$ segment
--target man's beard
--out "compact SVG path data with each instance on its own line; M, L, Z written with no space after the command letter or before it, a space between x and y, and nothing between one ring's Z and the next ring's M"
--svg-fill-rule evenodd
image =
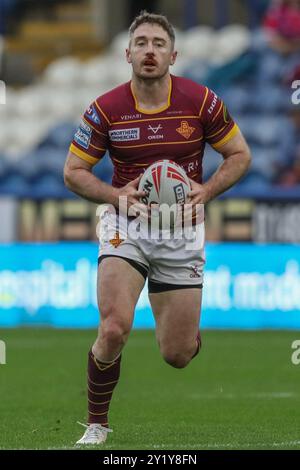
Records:
M165 70L159 71L152 75L150 75L144 72L136 72L134 69L133 71L137 78L141 80L148 81L160 80L161 79L165 77L169 70L169 68L168 66Z

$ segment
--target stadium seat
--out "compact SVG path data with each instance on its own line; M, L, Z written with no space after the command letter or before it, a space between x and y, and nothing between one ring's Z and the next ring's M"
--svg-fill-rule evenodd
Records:
M0 194L3 195L10 195L18 197L28 197L30 193L30 187L26 181L25 178L20 175L10 175L6 177L5 177L4 181L1 182L0 187Z
M52 175L48 174L44 174L39 178L36 181L30 188L31 194L36 198L59 198L64 196L69 194L63 184L62 178L58 178Z
M181 53L190 60L197 59L206 61L211 59L214 51L214 45L215 37L213 29L209 27L205 26L198 26L188 30L185 35L182 42L181 49Z
M47 147L52 147L56 148L67 149L68 145L72 140L77 127L71 122L62 122L57 125L51 128L45 137L39 142L38 148Z
M65 87L79 84L81 81L82 68L82 64L79 60L74 57L64 57L51 63L47 68L44 73L43 80L48 86L61 86Z
M216 36L214 44L214 48L213 53L211 57L211 62L214 64L221 65L229 62L235 59L248 50L251 44L251 36L249 30L245 26L232 24L225 27L220 30Z

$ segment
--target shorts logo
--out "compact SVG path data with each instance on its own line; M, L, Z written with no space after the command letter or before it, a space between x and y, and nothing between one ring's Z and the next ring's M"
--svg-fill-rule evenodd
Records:
M132 128L128 129L121 129L110 131L109 132L110 140L113 141L117 142L124 141L132 141L139 140L140 138L140 128Z
M195 128L188 125L190 124L186 121L181 121L181 123L180 127L175 130L186 139L188 140L191 136L195 130Z
M109 241L110 244L115 248L117 248L124 240L120 238L120 235L118 231L115 234L114 238L110 240Z
M89 126L83 121L81 121L80 125L74 137L74 141L82 147L86 149L88 149L88 148L90 144L92 134L92 130L90 126Z
M200 278L201 276L201 266L195 265L190 266L188 267L193 270L193 274L190 274L190 278Z
M98 114L93 105L87 109L87 115L90 120L96 124L100 124L101 121Z

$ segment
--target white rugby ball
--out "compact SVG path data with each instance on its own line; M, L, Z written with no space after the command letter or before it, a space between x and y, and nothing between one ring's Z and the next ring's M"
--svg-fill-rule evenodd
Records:
M189 178L183 168L171 160L159 160L146 169L139 183L139 190L145 191L146 195L140 201L147 205L156 204L166 204L170 206L174 204L178 204L182 205L186 202L187 194L191 191Z
M189 179L184 169L174 162L170 160L159 160L146 169L139 183L139 190L146 192L145 196L141 198L141 202L149 206L154 205L162 206L166 210L168 206L174 208L186 204L187 196L191 189ZM169 217L162 217L167 221ZM168 221L162 225L168 225ZM175 221L171 222L172 227Z

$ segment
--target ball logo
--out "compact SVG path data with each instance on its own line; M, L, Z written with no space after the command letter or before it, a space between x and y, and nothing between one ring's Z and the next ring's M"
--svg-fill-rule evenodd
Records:
M173 187L175 195L176 203L181 205L184 204L185 200L185 196L184 189L183 185L181 183Z
M160 187L161 183L161 179L162 165L158 165L160 166L153 168L152 173L152 175L156 191L159 196Z
M153 184L147 179L142 189L146 193L144 197L141 199L143 203L147 205L148 204L148 200L151 190L153 186Z
M183 183L187 183L186 182L182 175L176 169L172 167L168 167L167 172L167 177L172 179L176 179L183 182Z

